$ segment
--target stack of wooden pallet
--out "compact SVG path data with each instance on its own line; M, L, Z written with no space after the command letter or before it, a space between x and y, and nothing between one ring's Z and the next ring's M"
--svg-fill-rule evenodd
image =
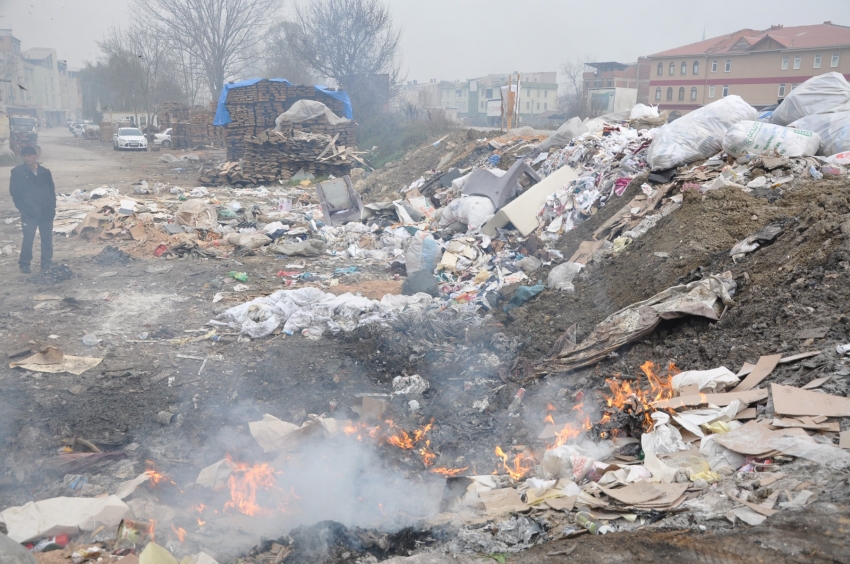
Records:
M292 86L285 83L263 80L253 85L230 89L225 104L232 121L223 128L229 160L234 161L242 158L245 154L247 139L260 134L266 130L274 127L276 118L299 100L316 100L323 103L339 116L344 115L344 103L310 86ZM350 133L344 141L349 145L354 146L353 124ZM334 134L337 132L322 131L321 132Z

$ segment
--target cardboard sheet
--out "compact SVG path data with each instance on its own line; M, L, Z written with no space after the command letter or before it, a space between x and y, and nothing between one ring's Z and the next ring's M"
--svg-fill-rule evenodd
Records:
M503 488L486 492L479 493L479 500L484 504L487 514L492 515L514 512L519 512L528 510L531 506L522 501L519 492L513 488Z
M809 382L801 387L801 389L808 390L815 389L821 386L825 383L831 379L831 376L826 376L824 377L818 378Z
M10 368L21 368L35 372L50 373L61 373L65 372L76 375L79 375L103 362L101 358L85 357L80 357L65 355L60 349L53 347L46 347L45 349L25 359L14 361L9 364Z
M690 407L698 406L706 403L722 407L728 406L733 400L739 400L745 405L758 402L768 398L768 391L764 389L756 389L740 392L732 392L717 394L702 394L687 396L681 396L668 399L653 403L653 406L659 409Z
M772 373L781 358L781 354L775 354L777 355L761 356L752 372L736 387L731 391L738 392L749 390L754 388L763 381L766 377Z
M757 416L757 408L746 408L737 414L734 419L737 420L742 420L755 419Z
M569 262L585 265L594 253L604 244L604 240L602 241L585 241L581 242L578 248L569 260Z
M547 498L544 503L552 509L562 511L570 512L574 507L578 496L567 497Z
M795 418L774 418L771 424L773 427L782 428L797 428L820 431L839 432L840 430L840 425L838 421L830 422L816 423L810 420L803 420Z
M341 422L334 419L311 416L300 427L291 423L285 422L269 414L264 414L262 421L249 422L249 428L252 435L266 453L273 452L278 452L296 449L300 444L302 440L319 435L329 438L335 436L340 432Z
M840 431L839 440L839 447L843 449L850 449L850 430Z
M797 436L801 433L811 440L803 429L792 429L773 431L768 426L756 421L752 421L726 434L715 435L715 441L722 446L741 454L756 456L762 456L773 452L778 449L772 444L773 439L791 436Z
M491 237L495 235L497 228L501 228L511 223L523 236L527 236L539 227L537 213L546 201L546 198L577 178L578 174L569 166L564 166L527 190L521 195L501 208L480 230Z
M808 352L800 353L786 357L780 358L779 364L784 364L794 362L800 360L814 357L819 355L822 351L812 351ZM746 362L744 364L737 374L739 377L749 375L755 367L756 365Z
M658 484L654 484L647 482L638 482L621 488L601 488L604 493L610 497L624 504L629 506L648 502L659 499L665 495L664 485Z
M792 415L817 416L822 415L830 417L850 417L850 398L843 397L776 384L771 384L771 390L775 413L783 415Z

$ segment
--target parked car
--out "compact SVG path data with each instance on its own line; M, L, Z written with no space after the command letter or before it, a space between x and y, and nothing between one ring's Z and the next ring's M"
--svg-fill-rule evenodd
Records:
M130 150L134 149L148 151L148 143L146 138L140 129L134 128L122 127L117 130L113 137L113 146L115 151L125 149Z
M160 145L163 147L167 148L172 146L171 135L172 130L173 129L169 128L160 133L154 134L154 138L153 143L156 145Z
M85 123L76 123L72 125L71 130L75 137L79 137L83 136L86 125Z

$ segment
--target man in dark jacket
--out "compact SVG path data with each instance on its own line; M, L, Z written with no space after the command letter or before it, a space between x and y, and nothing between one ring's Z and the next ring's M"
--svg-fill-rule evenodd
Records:
M52 233L56 204L55 186L50 171L37 163L38 156L34 147L26 146L20 150L25 162L11 170L10 191L16 208L20 211L23 231L23 241L18 265L23 273L29 273L36 230L38 230L41 238L41 268L43 272L50 269L53 254Z

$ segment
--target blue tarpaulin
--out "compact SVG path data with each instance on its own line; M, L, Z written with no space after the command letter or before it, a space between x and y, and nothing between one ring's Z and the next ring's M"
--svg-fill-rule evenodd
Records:
M231 123L231 117L225 105L228 93L232 89L251 86L265 79L256 78L230 84L225 84L221 92L216 111L214 122L214 126L223 126ZM350 100L346 92L342 91L330 90L326 86L316 85L314 89L344 103L344 118L353 119L353 112ZM284 79L267 79L271 82L281 82L286 84L292 86L290 82Z

